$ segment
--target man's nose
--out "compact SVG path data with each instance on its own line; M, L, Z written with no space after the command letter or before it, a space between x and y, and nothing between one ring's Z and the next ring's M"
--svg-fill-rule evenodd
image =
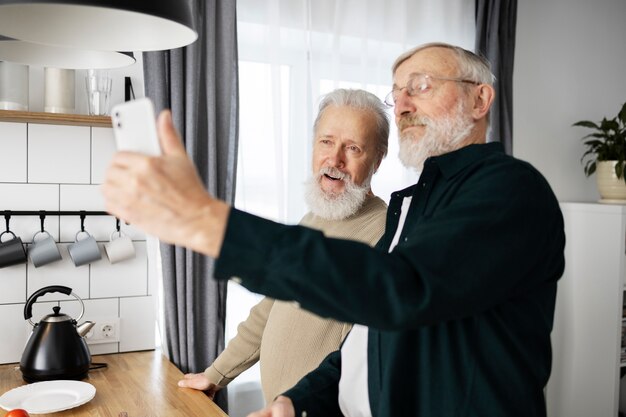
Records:
M400 116L413 113L416 111L416 107L414 104L412 99L407 92L406 89L402 89L396 99L394 107L394 113L396 117L400 117Z
M345 165L345 160L344 155L345 157L343 150L339 147L338 147L329 152L329 153L327 157L327 160L330 165L337 168L343 168Z

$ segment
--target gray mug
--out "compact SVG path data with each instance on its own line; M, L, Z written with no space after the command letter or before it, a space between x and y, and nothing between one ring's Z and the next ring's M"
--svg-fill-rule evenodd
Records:
M68 246L68 251L72 260L77 267L99 260L102 256L98 245L95 239L86 231L79 231L76 235L75 242ZM80 234L85 234L86 238L79 239Z
M62 258L61 254L53 237L46 231L42 231L35 234L32 241L33 242L28 251L29 256L31 261L36 268L47 264L61 260ZM46 236L41 239L37 240L38 235Z
M6 267L26 262L26 253L21 238L17 237L12 231L6 231L0 234L0 268ZM11 239L3 241L3 235L8 234L12 235Z

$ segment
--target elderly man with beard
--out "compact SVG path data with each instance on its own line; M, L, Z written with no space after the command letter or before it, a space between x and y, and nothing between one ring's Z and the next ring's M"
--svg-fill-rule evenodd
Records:
M384 105L375 95L362 90L338 89L325 96L320 103L318 115L314 123L312 164L313 174L306 183L306 201L310 210L299 224L323 231L326 236L359 241L372 246L378 241L384 232L386 203L372 193L370 186L371 179L387 152L389 131L389 120ZM263 392L268 403L295 384L306 374L316 368L328 354L338 349L351 328L350 324L322 318L300 308L293 303L266 298L251 309L249 317L238 326L238 334L204 373L188 374L177 385L207 391L211 397L249 367L260 361Z
M324 237L320 232L299 226L280 225L236 210L205 193L166 114L160 120L161 140L166 156L148 164L142 155L116 155L104 188L108 210L169 242L187 246L216 258L216 279L236 278L245 287L278 299L295 300L311 312L355 324L339 351L331 353L317 368L255 416L442 417L544 417L546 413L543 390L550 374L551 358L550 333L552 329L557 283L564 269L564 240L563 221L557 199L541 174L529 164L505 154L500 143L486 143L489 110L494 99L493 78L487 62L471 52L450 44L425 44L402 55L393 66L393 89L389 96L400 132L401 160L422 173L415 185L393 194L388 208L385 234L374 249L361 243ZM183 212L175 205L177 201L186 201ZM142 184L138 191L127 185Z

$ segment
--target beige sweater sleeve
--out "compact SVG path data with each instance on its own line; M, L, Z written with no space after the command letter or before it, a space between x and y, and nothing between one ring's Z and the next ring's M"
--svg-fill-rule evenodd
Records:
M211 382L219 386L224 387L241 373L249 368L259 360L261 343L263 334L268 317L274 303L273 299L265 297L256 305L251 309L248 318L237 326L237 334L229 343L225 350L219 355L210 367L206 369L204 373Z

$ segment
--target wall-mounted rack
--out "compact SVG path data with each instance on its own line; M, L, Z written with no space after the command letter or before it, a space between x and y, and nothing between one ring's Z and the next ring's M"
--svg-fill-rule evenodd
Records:
M42 215L49 216L83 216L81 215L90 216L111 216L111 214L107 212L103 211L54 211L50 210L30 211L22 211L4 210L1 215L8 216L38 216Z
M84 210L74 211L50 211L46 210L34 211L22 211L4 210L3 213L6 224L6 231L9 232L9 226L11 217L16 216L39 216L41 223L41 230L44 231L44 222L46 217L51 216L79 216L81 220L81 230L85 231L84 224L86 216L111 216L110 213L103 211L88 211ZM120 232L120 220L116 217L116 230Z

